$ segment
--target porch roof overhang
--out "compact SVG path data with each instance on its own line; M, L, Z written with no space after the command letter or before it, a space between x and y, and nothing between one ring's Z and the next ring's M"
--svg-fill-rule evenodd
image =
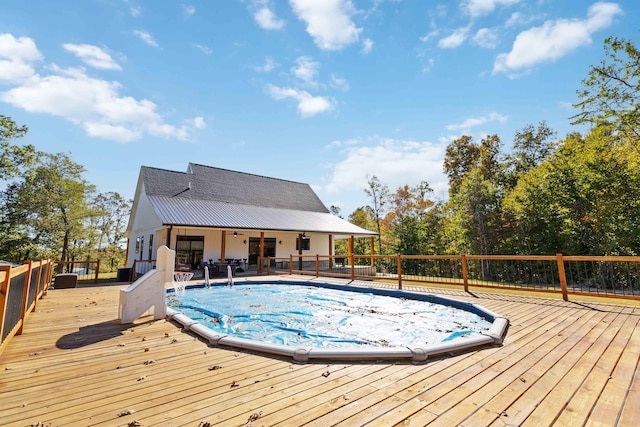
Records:
M148 196L149 201L164 225L191 227L207 227L221 229L239 229L273 231L302 232L311 232L331 234L338 238L353 236L358 237L366 237L378 235L376 233L359 227L329 213L292 210L229 203L217 201L160 196Z

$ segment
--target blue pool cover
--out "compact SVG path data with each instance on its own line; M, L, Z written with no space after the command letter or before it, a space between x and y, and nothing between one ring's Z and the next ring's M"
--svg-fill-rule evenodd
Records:
M272 284L243 284L232 286L217 286L189 289L182 295L168 293L168 306L203 324L217 333L286 346L310 346L318 348L373 347L417 347L478 334L490 328L492 319L486 319L473 312L433 302L402 297L379 295L369 292L352 292L315 286Z

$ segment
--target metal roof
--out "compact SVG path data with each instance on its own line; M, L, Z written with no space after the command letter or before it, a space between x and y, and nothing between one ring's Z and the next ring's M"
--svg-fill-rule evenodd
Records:
M205 227L212 227L224 229L244 229L331 233L337 235L372 236L378 233L363 229L327 212L315 212L231 203L213 200L207 200L179 197L156 196L148 195L148 199L164 225L171 225Z

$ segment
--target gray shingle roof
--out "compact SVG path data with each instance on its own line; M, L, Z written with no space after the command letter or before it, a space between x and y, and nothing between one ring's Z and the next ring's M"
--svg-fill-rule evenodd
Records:
M331 214L308 184L255 175L195 164L191 163L187 172L178 172L142 166L142 175L146 196L164 225L172 225L240 229L322 232L340 235L373 235L377 233L363 229Z
M189 172L178 172L148 167L142 167L145 189L147 196L160 196L199 200L215 201L246 205L328 213L329 211L320 200L308 184L272 178L191 163L189 167Z

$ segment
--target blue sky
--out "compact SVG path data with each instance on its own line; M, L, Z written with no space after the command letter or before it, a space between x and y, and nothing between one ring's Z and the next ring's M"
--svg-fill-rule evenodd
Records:
M441 168L446 145L464 133L478 140L488 134L498 134L507 150L517 129L544 120L561 136L578 129L570 124L577 92L590 67L603 59L603 39L611 35L638 41L640 16L637 0L602 2L575 0L462 0L456 1L378 0L229 0L203 1L103 0L3 0L0 18L0 112L31 128L24 141L45 152L65 152L88 169L84 177L101 191L116 191L132 199L141 165L183 171L192 162L312 184L326 206L339 205L344 216L368 202L363 190L374 174L393 191L399 186L427 181L441 200L446 197L447 184Z

